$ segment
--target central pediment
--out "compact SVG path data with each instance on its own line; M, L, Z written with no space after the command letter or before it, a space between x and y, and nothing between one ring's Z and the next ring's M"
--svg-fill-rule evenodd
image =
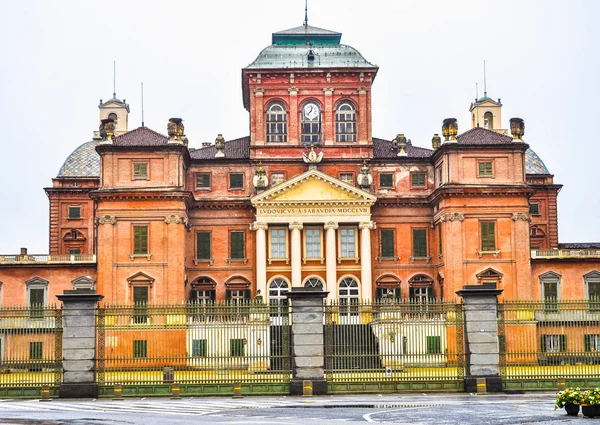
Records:
M375 202L377 197L370 193L348 184L317 170L310 170L306 172L280 184L275 186L251 199L252 204L255 206L291 204L308 204L312 205L327 204L336 204L340 205L355 204L372 206Z

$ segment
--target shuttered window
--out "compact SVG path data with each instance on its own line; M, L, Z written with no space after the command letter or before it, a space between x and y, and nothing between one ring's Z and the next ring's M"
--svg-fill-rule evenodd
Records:
M389 258L395 256L394 241L394 230L389 229L380 231L381 241L381 257L385 257Z
M566 335L542 335L542 348L541 346L543 352L562 352L566 351L567 347Z
M425 173L412 173L411 176L411 187L414 188L424 188L426 187L425 178Z
M495 236L495 222L480 222L481 232L481 251L496 251Z
M207 260L211 259L211 232L207 231L200 231L196 233L197 247L197 259Z
M481 177L489 177L493 176L493 166L491 161L482 161L478 163L478 176Z
M199 340L193 340L192 343L192 356L195 357L206 357L207 355L207 340L205 339L201 339Z
M229 175L229 188L232 189L243 189L243 174L239 173L232 173L230 174Z
M596 352L600 350L600 335L596 334L586 334L585 336L584 334L584 339L585 351L592 351Z
M244 232L238 231L231 231L230 234L230 259L245 259L244 240Z
M43 358L43 343L41 342L30 342L30 348L29 346L30 351L29 356L30 360L42 360Z
M134 323L147 323L148 319L148 306L149 292L147 286L134 286L133 289L134 313L133 319Z
M440 354L441 352L441 337L439 336L427 336L426 339L426 346L427 354Z
M380 174L380 187L383 188L392 188L393 186L393 174L391 173L384 173Z
M45 299L45 293L46 289L40 288L28 288L29 296L30 318L40 318L44 317Z
M147 340L134 340L133 343L133 357L136 358L146 358L147 356Z
M426 242L427 231L424 229L413 229L413 257L427 257L427 240Z
M198 173L196 176L197 181L196 182L196 187L199 188L211 188L210 173Z
M148 226L133 226L134 240L134 254L148 254Z
M243 357L245 354L245 348L244 339L231 339L230 342L230 353L231 357Z
M133 178L136 179L147 179L148 177L148 163L134 163L133 166Z

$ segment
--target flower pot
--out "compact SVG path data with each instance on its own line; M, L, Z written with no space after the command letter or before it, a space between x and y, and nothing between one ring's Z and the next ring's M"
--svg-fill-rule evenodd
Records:
M598 406L599 405L586 405L584 403L581 407L582 412L584 416L592 418L596 416L600 416L600 412Z
M570 403L566 403L564 407L568 416L578 416L579 410L580 410L580 406L578 404Z

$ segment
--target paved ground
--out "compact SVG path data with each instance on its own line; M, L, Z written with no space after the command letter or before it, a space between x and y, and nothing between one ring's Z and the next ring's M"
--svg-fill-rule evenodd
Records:
M524 395L488 395L482 396L466 394L441 395L437 394L409 395L386 395L328 396L308 398L296 397L247 397L242 399L220 398L194 398L186 397L179 400L155 398L127 399L123 401L115 401L108 399L40 402L36 400L0 400L0 425L12 424L19 425L104 425L113 424L118 425L141 424L149 425L188 424L282 424L315 424L388 423L418 425L423 424L449 425L576 424L584 424L593 419L567 417L564 410L554 410L554 393L536 393Z

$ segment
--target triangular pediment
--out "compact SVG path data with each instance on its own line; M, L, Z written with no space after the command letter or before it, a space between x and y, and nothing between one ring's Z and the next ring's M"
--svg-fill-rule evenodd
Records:
M304 173L278 185L252 198L251 201L253 205L297 203L307 203L316 204L325 203L329 204L334 203L346 204L347 203L358 203L371 205L376 201L376 197L370 193L341 181L317 170L310 170Z

